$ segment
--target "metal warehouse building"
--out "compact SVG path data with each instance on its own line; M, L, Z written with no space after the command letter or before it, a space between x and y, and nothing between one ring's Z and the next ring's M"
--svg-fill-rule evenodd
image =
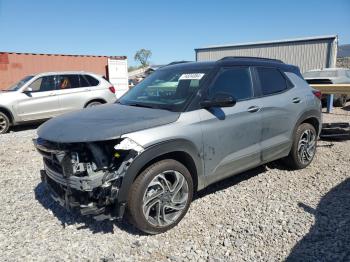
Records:
M334 67L336 66L337 50L338 37L335 35L328 35L330 36L311 37L305 38L289 39L264 42L256 42L239 44L212 46L195 49L196 55L196 61L203 61L218 60L227 56L249 56L271 58L279 59L287 63L299 66L302 73L311 69Z
M21 79L26 76L49 71L85 71L95 73L106 77L113 84L117 87L118 85L123 88L127 88L127 58L124 56L112 56L114 57L104 56L76 55L41 54L24 53L0 52L0 90L7 88Z

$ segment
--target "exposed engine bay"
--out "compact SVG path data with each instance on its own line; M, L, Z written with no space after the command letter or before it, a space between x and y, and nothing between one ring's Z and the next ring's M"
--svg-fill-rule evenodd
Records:
M63 206L68 209L72 208L77 209L84 215L92 215L96 220L111 219L117 219L122 217L125 206L120 207L117 202L118 194L124 176L128 168L134 159L143 151L142 147L129 138L124 138L105 141L77 143L56 143L38 138L34 140L34 144L43 157L44 165L44 169L41 173L41 179L46 184L53 199L57 201Z

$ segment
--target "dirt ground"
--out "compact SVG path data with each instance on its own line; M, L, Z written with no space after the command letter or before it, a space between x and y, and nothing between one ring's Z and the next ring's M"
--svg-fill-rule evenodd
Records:
M316 155L312 164L304 170L294 171L288 170L277 162L271 163L222 181L198 193L187 214L177 227L163 234L152 236L142 234L127 223L97 222L74 213L67 212L48 196L40 179L39 172L43 167L41 158L32 145L31 139L37 136L34 127L21 127L10 133L0 136L0 200L2 204L0 215L0 261L90 260L95 261L182 261L186 260L205 261L350 261L350 141L319 141ZM350 122L350 103L342 109L337 108L330 114L323 114L324 122Z

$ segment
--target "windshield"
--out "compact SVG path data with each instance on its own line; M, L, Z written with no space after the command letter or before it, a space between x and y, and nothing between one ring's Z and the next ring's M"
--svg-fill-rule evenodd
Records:
M33 76L27 76L25 77L21 80L15 84L11 86L7 89L4 91L16 91L18 90L26 84L29 80L33 78Z
M311 78L328 77L337 77L338 75L338 71L334 70L328 70L326 71L312 71L306 72L303 74L304 78Z
M200 69L196 70L182 69L164 69L160 70L157 70L144 80L134 87L122 97L119 99L119 103L127 105L145 107L165 109L173 111L183 111L188 102L198 90L210 69Z

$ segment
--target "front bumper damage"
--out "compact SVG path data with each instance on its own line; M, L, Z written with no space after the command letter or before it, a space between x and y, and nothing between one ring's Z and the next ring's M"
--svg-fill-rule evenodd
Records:
M123 216L126 203L118 201L118 194L129 166L139 154L143 151L142 147L131 140L127 138L100 142L78 143L56 143L38 138L33 140L35 147L43 157L44 166L44 170L41 170L41 180L46 186L52 198L65 208L78 210L83 215L88 215L93 216L96 220L113 219L121 220Z

